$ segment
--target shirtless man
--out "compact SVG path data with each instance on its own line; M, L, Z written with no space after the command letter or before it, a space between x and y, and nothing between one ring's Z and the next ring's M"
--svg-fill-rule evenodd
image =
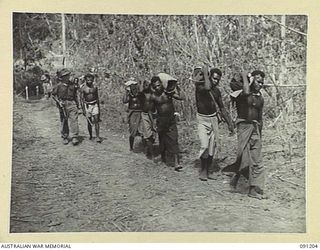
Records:
M145 147L145 151L146 155L149 159L154 160L154 153L153 146L155 133L154 124L153 114L155 110L154 103L153 104L152 96L151 85L149 81L145 80L142 85L143 90L142 91L142 111L141 115L143 127L143 138L145 142L146 146Z
M143 105L143 95L140 90L139 87L138 83L132 80L129 81L125 83L126 87L126 91L123 97L123 103L126 104L128 103L128 112L129 134L130 132L129 141L130 151L133 151L134 141L135 137L137 136L141 136L142 134L142 123L141 116Z
M154 76L151 80L152 88L154 89L154 93L152 97L157 113L157 130L159 137L159 145L161 156L162 161L166 162L167 153L173 155L174 159L174 164L173 166L176 171L179 171L183 168L179 164L178 132L176 123L174 106L173 99L180 100L184 100L180 91L176 87L172 88L170 87L176 85L177 80L173 79L171 80L167 80L167 87L165 90L163 84L163 79L161 80L159 76Z
M99 123L100 119L99 118L100 109L100 105L97 86L94 85L94 77L91 73L87 73L84 78L85 80L85 84L83 84L80 90L80 99L82 104L83 112L87 119L87 126L89 134L89 139L92 140L92 126L93 124L95 128L96 138L96 142L101 143L102 141L99 135L99 128L100 130Z
M249 196L254 198L261 199L266 197L263 195L264 175L264 168L261 164L261 150L262 146L261 141L261 134L263 123L262 118L262 114L264 103L264 99L260 91L263 85L265 74L259 70L254 70L249 77L249 82L248 79L248 74L245 72L242 73L243 84L243 88L242 90L235 99L237 106L237 120L236 120L238 139L238 150L236 162L226 167L221 171L226 172L234 172L235 174L231 180L230 184L232 188L236 188L240 175L242 175L249 180Z
M212 162L216 147L216 142L218 135L218 108L219 108L222 116L227 123L230 131L233 133L233 124L229 115L224 106L222 100L221 93L217 86L219 84L222 74L220 70L215 68L211 69L209 75L206 67L202 68L194 68L193 78L196 88L195 93L196 97L198 128L198 134L200 139L201 145L199 157L201 161L201 168L199 174L199 179L203 181L207 181L207 179L214 179L213 175Z

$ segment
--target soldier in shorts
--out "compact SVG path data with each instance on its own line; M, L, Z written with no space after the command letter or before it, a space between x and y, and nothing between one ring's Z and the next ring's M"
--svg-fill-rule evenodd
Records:
M43 90L44 95L46 99L49 99L51 95L53 87L52 82L50 78L49 72L48 74L47 72L45 73L41 76L41 78Z

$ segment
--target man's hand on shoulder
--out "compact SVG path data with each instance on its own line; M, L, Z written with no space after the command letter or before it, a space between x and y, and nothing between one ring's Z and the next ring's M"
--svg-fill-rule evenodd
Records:
M235 131L234 130L234 126L232 120L228 126L228 130L229 129L231 137L233 134L234 136Z

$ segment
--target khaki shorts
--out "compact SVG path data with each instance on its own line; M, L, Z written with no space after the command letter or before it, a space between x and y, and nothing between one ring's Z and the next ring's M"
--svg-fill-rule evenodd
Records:
M86 109L86 113L88 117L91 117L99 114L99 108L97 103L95 104L87 104L85 105Z

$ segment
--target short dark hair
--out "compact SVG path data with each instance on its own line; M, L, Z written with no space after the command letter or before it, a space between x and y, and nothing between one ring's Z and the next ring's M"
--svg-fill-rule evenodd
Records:
M221 78L222 74L222 73L220 69L216 68L212 68L211 70L210 68L210 77L215 73L219 75Z
M95 77L92 73L88 73L84 76L85 80L86 78L90 78L94 79Z
M203 74L202 68L198 67L196 69L195 67L193 71L195 75L197 73L199 72L202 72Z
M254 70L251 74L252 76L261 75L261 77L265 78L263 77L265 77L265 73L263 71L259 70Z
M157 76L153 76L151 79L151 84L156 83L154 82L160 81L161 82L160 78Z

